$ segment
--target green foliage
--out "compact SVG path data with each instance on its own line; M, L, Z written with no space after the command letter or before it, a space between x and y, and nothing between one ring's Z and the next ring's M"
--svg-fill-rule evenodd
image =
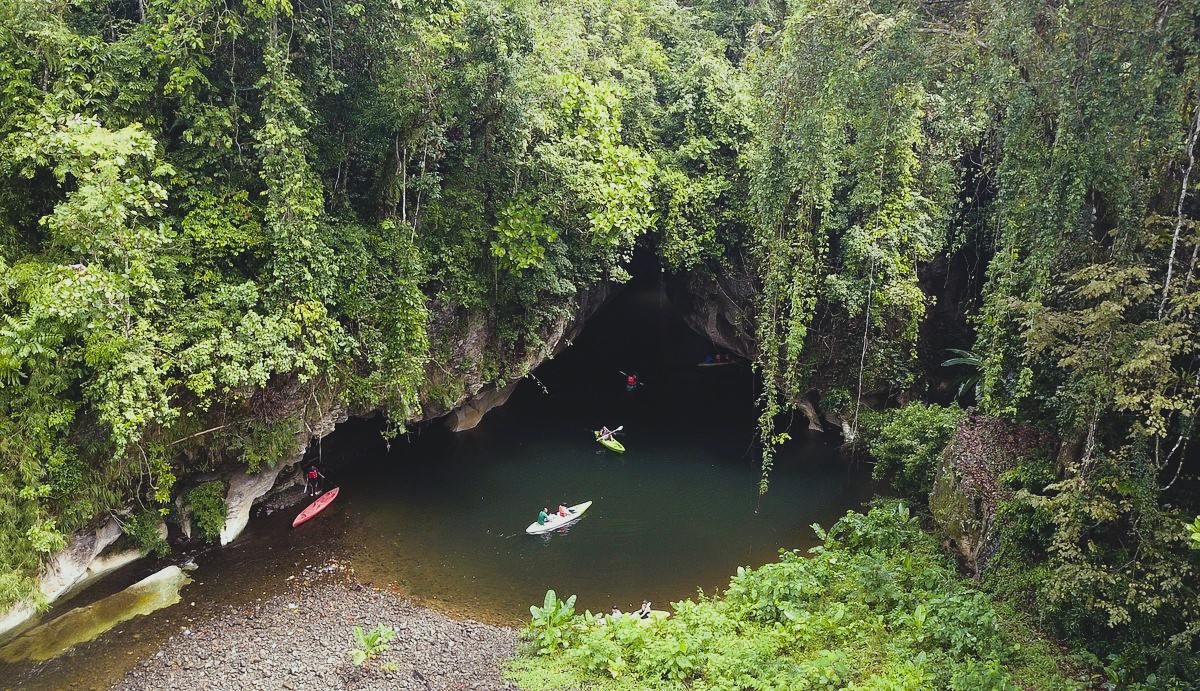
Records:
M1185 523L1184 526L1193 549L1200 549L1200 517L1197 517L1197 519L1190 523Z
M1178 479L1196 436L1200 402L1195 151L1200 74L1193 5L1174 3L808 0L794 3L652 0L454 0L213 3L203 0L8 5L0 12L0 401L0 609L28 591L41 560L100 514L169 502L176 477L230 463L256 470L293 451L297 431L332 408L383 409L401 427L428 402L456 401L468 380L511 381L581 294L601 281L624 281L635 246L655 250L664 268L744 282L746 333L754 333L760 390L761 491L767 491L773 448L789 438L776 424L799 399L815 394L856 433L874 434L861 400L920 396L927 381L917 354L945 346L918 341L945 316L971 310L977 342L946 363L979 370L978 403L986 414L1045 427L1063 441L1058 456L1011 470L1002 551L1021 563L1012 593L1054 620L1042 622L1113 662L1122 684L1150 678L1195 680L1197 563L1178 526L1200 510ZM924 491L942 417L914 408L877 437L881 462L909 492ZM796 678L838 686L858 660L814 653ZM652 653L669 676L695 678L696 641ZM987 659L938 678L951 687L1002 685ZM932 673L928 656L892 668L895 683L921 687ZM465 364L455 361L466 327L497 336ZM959 309L930 310L936 291ZM615 671L630 675L639 661L620 657ZM936 267L952 267L941 290Z
M397 638L397 633L392 627L382 624L366 632L359 626L353 627L353 632L356 646L347 651L354 665L361 666L367 661L390 649L389 643Z
M1031 634L1014 616L959 579L936 545L901 505L887 505L863 514L851 513L835 524L809 558L785 550L779 562L756 569L739 569L722 598L673 603L674 616L647 626L630 616L569 615L574 611L548 592L545 608L530 608L535 617L526 628L526 638L550 643L532 647L508 672L525 689L577 687L692 689L899 688L1009 689L1024 688L1087 688L1087 680L1073 680L1059 668L1053 646Z
M217 540L226 522L227 506L225 499L225 486L222 481L218 480L201 484L187 492L186 499L191 508L195 526L203 538L210 540Z
M1194 583L1200 563L1179 526L1185 514L1161 501L1161 490L1154 479L1138 472L1142 464L1107 457L1097 460L1097 473L1087 484L1079 477L1044 484L1044 474L1031 484L1020 483L1016 497L1002 505L998 519L1004 523L997 571L988 577L988 586L1014 600L1026 602L1044 628L1104 659L1113 657L1124 681L1158 678L1188 681L1200 674L1191 650L1200 616Z
M777 399L796 400L813 388L855 390L853 405L839 412L857 429L858 396L865 392L909 387L916 377L915 340L928 300L918 285L917 266L942 252L958 200L958 174L951 164L964 142L979 136L987 122L976 102L977 86L964 79L978 61L975 47L923 29L925 14L908 3L898 3L882 14L861 3L827 0L799 5L776 40L765 41L751 57L759 99L755 105L757 136L747 157L752 171L750 191L754 206L754 248L762 289L756 309L759 347L757 363L763 375L761 430L765 473L768 469ZM813 331L814 318L830 320L833 324Z
M955 400L961 400L968 392L974 397L978 397L978 391L982 373L983 361L981 357L970 351L952 348L948 350L957 356L941 362L941 367L948 367L965 366L971 369L958 376L958 386L955 396Z
M133 514L122 523L122 530L128 536L143 550L155 554L160 557L165 556L169 551L169 545L161 534L162 517L155 511L144 509Z
M970 278L984 282L973 347L946 363L978 370L978 383L964 378L959 397L972 388L984 413L1049 429L1063 441L1059 456L1018 501L999 510L1029 532L1005 531L1008 553L1022 554L1020 596L1077 644L1120 657L1124 684L1151 678L1195 684L1196 630L1192 611L1198 586L1193 555L1181 549L1177 522L1196 513L1196 498L1176 485L1195 436L1200 403L1200 367L1195 330L1198 298L1195 147L1200 135L1200 52L1190 8L1092 2L1053 5L1027 0L940 5L822 0L793 5L789 16L748 40L746 67L756 86L754 139L748 152L755 260L762 286L756 310L762 388L760 425L765 489L779 414L813 389L855 392L840 413L857 433L860 395L921 394L913 347L933 286L918 283L917 266L935 256L984 258Z
M296 451L296 431L297 421L293 418L284 418L278 421L267 424L252 424L245 426L247 431L229 435L228 443L238 451L238 459L246 465L247 472L257 472L264 462L271 468L280 459Z
M543 212L525 202L515 202L501 210L499 222L496 227L497 239L492 242L491 247L492 254L500 259L508 270L519 273L525 269L544 266L545 254L544 243L554 242L558 237L557 231L543 222Z
M548 590L542 607L530 606L532 618L523 633L524 637L533 642L540 654L546 654L558 648L569 646L570 623L573 616L576 597L573 595L564 601L560 601L553 590Z
M934 474L942 453L962 416L962 409L953 406L945 407L914 402L896 409L888 409L873 419L867 442L868 452L875 462L872 474L875 479L890 478L894 487L903 494L919 501L927 497L933 488Z

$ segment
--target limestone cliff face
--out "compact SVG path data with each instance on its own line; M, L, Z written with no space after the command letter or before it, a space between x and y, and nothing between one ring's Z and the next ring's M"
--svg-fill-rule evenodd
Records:
M46 562L37 584L40 597L44 602L49 603L77 591L98 578L143 556L140 550L129 547L119 547L122 531L119 518L109 517L90 530L81 531L73 536L67 547L54 555ZM21 602L12 607L0 617L0 641L7 639L9 634L18 632L37 612L33 603ZM160 526L162 535L166 532L165 526Z
M934 518L946 536L947 545L959 554L969 572L977 576L986 570L999 545L999 535L996 522L998 504L1011 494L998 480L1002 473L1014 467L1022 458L1035 454L1050 454L1056 442L1053 436L1029 426L1019 426L972 410L961 421L945 451L935 474L934 487L930 497L930 507Z
M664 283L668 298L685 321L693 330L709 339L716 348L730 351L746 359L753 359L756 353L753 319L747 308L753 304L757 288L752 278L748 274L732 272L728 275L717 276L701 268L690 273L667 276Z
M426 384L423 389L421 416L415 422L427 421L449 414L448 426L456 432L474 428L488 411L505 403L521 378L568 346L582 331L588 319L614 295L620 286L606 282L580 292L558 316L540 329L536 339L517 352L503 351L497 330L488 315L448 309L433 319L429 331L433 356L426 369Z
M668 297L686 323L696 332L712 341L715 350L729 351L752 361L758 354L752 310L758 286L752 276L744 272L732 272L719 276L702 268L689 273L667 276L664 283ZM832 425L834 430L843 432L849 427L837 416L820 410L817 392L813 391L793 402L804 416L809 430L826 431L826 424Z

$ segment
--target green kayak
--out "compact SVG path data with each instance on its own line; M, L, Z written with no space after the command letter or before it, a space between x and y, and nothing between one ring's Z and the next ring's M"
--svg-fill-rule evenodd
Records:
M599 431L594 431L594 434L597 440L600 444L613 451L619 453L624 453L625 448L621 443L613 438L601 439Z

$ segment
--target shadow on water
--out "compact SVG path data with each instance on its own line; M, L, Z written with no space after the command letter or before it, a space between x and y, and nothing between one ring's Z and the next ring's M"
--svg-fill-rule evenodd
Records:
M817 543L809 524L828 524L871 498L869 469L842 460L832 439L792 429L793 440L778 454L768 495L757 496L758 451L754 441L756 384L749 366L698 367L716 348L684 325L654 280L631 284L594 318L574 345L521 382L507 405L488 414L476 429L455 434L434 423L386 446L377 419L346 422L320 445L332 482L342 487L338 500L317 519L291 531L292 510L254 521L234 546L202 555L194 583L182 589L184 603L130 621L48 663L0 670L18 685L36 681L45 688L84 687L114 680L168 636L224 607L268 596L289 577L329 556L350 559L360 578L396 589L436 608L496 623L519 624L548 589L579 596L579 609L633 608L645 598L664 608L667 602L722 588L739 565L758 565L774 559L779 549L806 548ZM523 533L540 508L590 500L595 502L584 517L562 530L537 537ZM600 426L623 427L624 455L603 450L592 435ZM154 566L143 564L112 580L128 585ZM627 393L624 373L636 373L644 384Z

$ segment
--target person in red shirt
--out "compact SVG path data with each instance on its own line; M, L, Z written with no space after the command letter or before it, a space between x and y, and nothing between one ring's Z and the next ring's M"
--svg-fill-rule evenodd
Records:
M319 492L320 479L326 477L318 471L316 466L312 465L306 475L307 480L306 483L305 496L316 496Z

